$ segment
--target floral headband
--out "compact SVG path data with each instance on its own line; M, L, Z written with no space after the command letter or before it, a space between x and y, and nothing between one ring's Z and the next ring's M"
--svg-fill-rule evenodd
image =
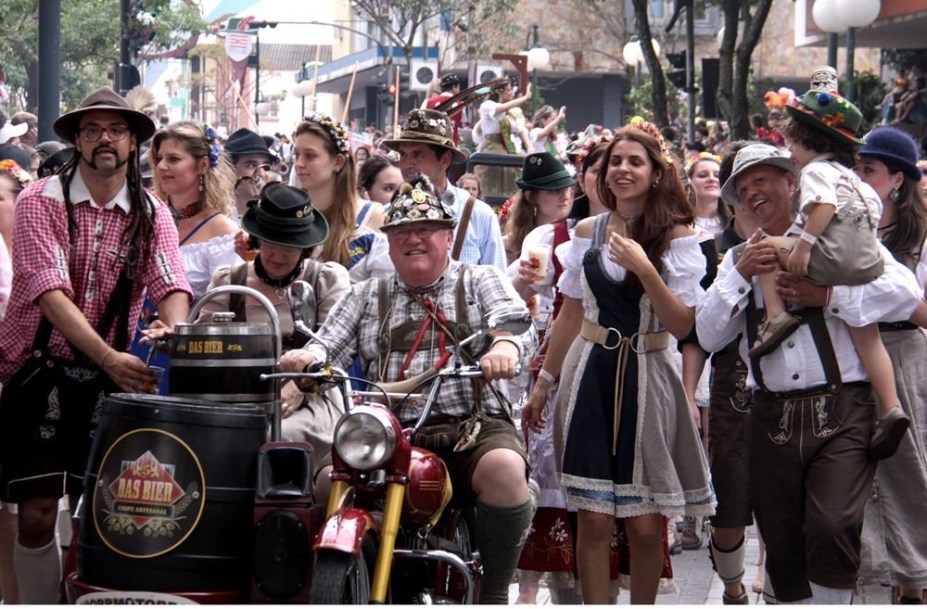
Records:
M600 144L610 142L612 139L611 135L603 134L604 135L590 137L586 139L582 145L577 151L575 155L576 160L580 167L585 163L585 160L592 151Z
M689 175L691 171L697 163L703 160L708 160L716 163L719 165L723 162L720 156L714 153L707 151L702 151L704 152L693 153L687 156L684 167L684 171L686 175Z
M22 167L12 160L4 160L0 162L0 173L5 173L7 174L19 183L21 189L24 188L32 182L32 178L30 174L23 170Z
M314 112L304 117L306 121L317 123L326 129L338 150L345 155L350 155L351 150L346 131L342 125L326 114Z
M204 137L210 148L210 152L209 156L211 168L216 168L218 164L221 154L221 149L218 143L218 135L212 128L207 125L203 125Z
M660 148L663 159L668 165L675 166L677 161L670 148L657 126L653 123L644 119L639 116L635 116L630 121L626 127L632 127L640 130L657 140Z

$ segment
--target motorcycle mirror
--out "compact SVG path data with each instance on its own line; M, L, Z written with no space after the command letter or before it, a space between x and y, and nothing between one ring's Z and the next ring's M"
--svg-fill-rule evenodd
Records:
M314 291L311 285L302 280L298 280L291 283L287 290L287 298L293 320L294 326L302 331L305 331L303 327L310 328L314 327L315 307L315 300Z

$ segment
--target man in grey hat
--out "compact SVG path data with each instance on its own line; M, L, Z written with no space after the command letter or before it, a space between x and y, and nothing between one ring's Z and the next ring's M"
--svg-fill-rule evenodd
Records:
M10 303L0 331L0 500L18 504L19 533L13 558L23 604L56 604L61 570L58 544L55 539L58 499L66 492L74 505L80 493L94 429L105 396L114 391L155 393L156 375L139 358L127 352L146 293L157 304L160 320L144 333L152 340L168 335L174 324L185 319L192 293L184 275L176 228L165 205L145 193L140 184L137 147L154 133L155 126L147 116L134 110L108 86L88 95L79 108L56 119L54 130L61 139L75 146L76 153L66 164L60 174L34 182L19 195L13 231L14 278Z
M738 151L731 176L722 187L722 197L733 206L750 206L760 228L746 243L729 250L720 264L717 277L697 309L696 327L700 345L709 352L718 351L742 333L739 346L742 360L749 364L748 388L753 390L748 452L751 501L761 533L767 544L767 592L782 602L812 601L817 604L850 604L860 562L860 529L875 469L867 451L874 421L874 400L868 378L847 332L847 324L859 326L875 322L908 320L922 295L912 274L884 250L885 272L875 281L859 286L820 287L782 272L777 279L779 293L801 319L800 328L762 360L749 359L747 346L753 344L764 311L758 276L777 267L777 253L762 235L784 235L792 230L791 198L797 182L795 169L786 151L763 144L752 144Z

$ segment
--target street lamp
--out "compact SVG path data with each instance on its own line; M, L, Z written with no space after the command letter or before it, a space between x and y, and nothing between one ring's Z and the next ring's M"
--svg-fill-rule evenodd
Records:
M539 24L534 24L531 31L528 36L533 36L533 46L528 50L527 43L527 36L525 45L527 61L527 69L532 71L532 116L537 110L537 95L538 97L537 72L538 69L548 69L550 61L550 52L545 48L540 46L538 32L539 28Z
M869 26L879 15L881 8L881 0L816 0L812 10L812 17L818 28L834 37L838 34L846 31L847 37L847 52L845 76L846 80L846 98L852 102L855 96L854 58L856 29ZM836 62L836 43L832 58L829 43L828 63L835 66Z
M636 86L640 87L642 83L642 77L641 79L643 64L645 59L640 41L636 33L623 48L623 58L626 64L634 66L635 74ZM655 54L659 55L661 50L659 42L651 38L652 48Z

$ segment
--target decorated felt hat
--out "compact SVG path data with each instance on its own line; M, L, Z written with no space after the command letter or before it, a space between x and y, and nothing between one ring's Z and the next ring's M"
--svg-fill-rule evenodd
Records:
M517 186L523 190L559 190L575 184L576 180L567 170L561 161L548 152L532 153L524 158L521 178L516 180Z
M456 224L456 220L450 208L442 202L435 192L433 186L426 176L420 176L402 185L385 211L385 221L381 228L382 232L388 232L395 228L415 223L436 223L452 229Z
M156 132L156 125L145 113L134 110L125 99L107 85L98 89L85 98L78 108L57 118L53 125L54 132L63 140L71 144L75 144L80 125L80 121L84 114L95 111L110 111L122 113L129 125L130 131L135 134L138 145L147 140Z
M453 130L454 126L447 114L432 109L416 109L411 111L401 130L398 138L385 140L381 143L392 150L399 150L400 144L407 142L430 144L436 145L451 151L453 155L452 165L467 162L467 154L462 151L453 143Z
M277 163L279 159L269 148L263 137L257 133L245 128L241 128L232 133L229 137L224 147L234 164L239 157L247 155L265 155L268 159L270 163Z
M242 228L251 235L261 240L281 246L300 248L311 248L325 241L329 231L328 222L320 212L314 209L307 193L300 189L277 182L272 182L263 188L258 198L248 202L248 208L241 221Z
M800 97L794 99L786 108L791 117L804 123L820 131L852 143L861 144L862 140L857 137L858 132L862 123L862 114L858 108L835 91L828 91L817 89L811 89Z
M917 165L919 154L918 144L909 133L893 127L886 126L877 128L865 136L864 141L858 152L859 157L867 157L879 159L893 170L900 171L916 182L921 179L921 172Z
M727 203L735 207L740 205L740 199L736 192L736 180L743 172L758 165L771 165L790 172L796 175L796 169L788 151L777 147L765 144L757 143L745 146L738 151L735 158L731 175L722 186L721 197Z
M459 77L455 74L446 74L440 79L439 84L442 89L447 89L455 86L459 86L460 82Z

